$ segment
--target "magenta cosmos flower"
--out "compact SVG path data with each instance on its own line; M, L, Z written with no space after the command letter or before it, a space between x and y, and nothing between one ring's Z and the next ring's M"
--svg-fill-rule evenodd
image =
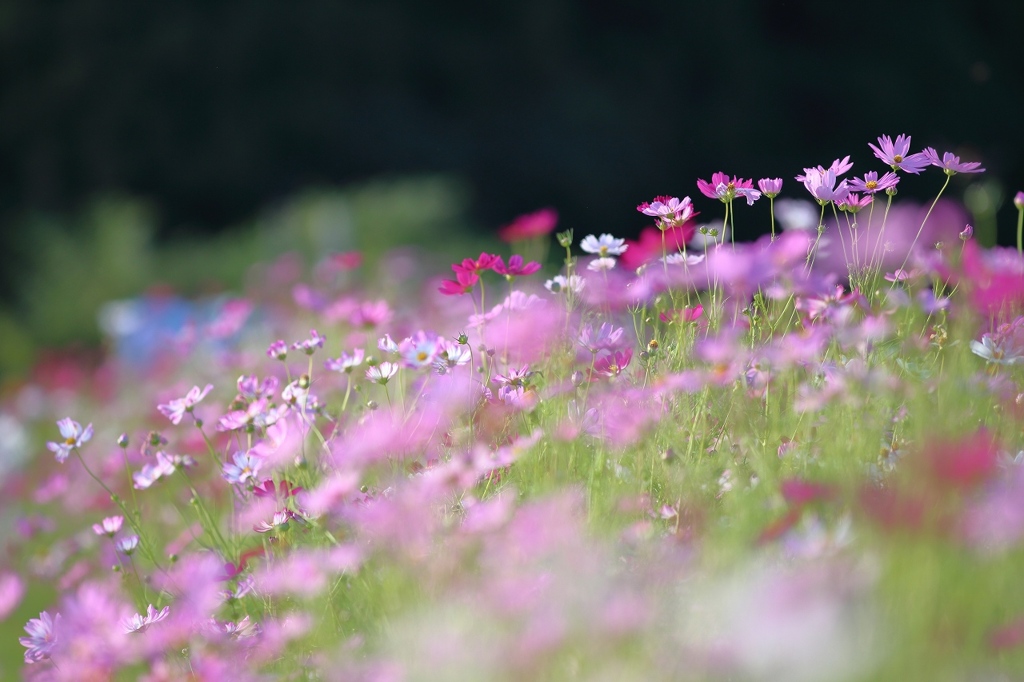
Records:
M954 155L950 152L945 152L940 160L937 152L934 148L928 147L921 152L931 165L939 167L945 171L947 175L954 175L957 173L977 173L986 171L981 166L980 162L965 162L961 163L959 157Z
M511 255L507 266L499 255L493 266L493 271L498 274L510 278L530 275L540 270L541 266L539 262L532 261L525 264L522 255Z
M911 136L901 135L897 136L895 142L886 134L877 139L879 146L868 143L876 157L891 166L893 170L900 170L913 174L918 174L930 164L924 153L909 154Z
M77 422L68 417L56 422L63 440L59 442L47 442L47 448L53 452L58 462L63 463L69 456L72 450L80 447L91 439L93 432L93 427L91 423L84 428Z
M761 192L753 189L753 179L743 179L735 176L731 178L722 171L712 174L711 183L699 178L697 184L700 191L706 197L720 200L724 203L728 203L738 196L745 198L749 206L761 197Z
M203 399L213 388L212 384L208 384L202 389L196 386L189 390L186 396L183 398L173 400L166 404L159 405L158 410L167 417L175 425L179 424L185 413L191 413L195 405Z
M479 280L479 276L475 271L455 270L456 276L456 280L444 280L438 290L442 294L450 296L455 295L462 295L470 292ZM453 264L452 268L455 269L457 266Z
M558 218L557 212L551 208L546 208L529 214L521 215L509 224L498 231L498 238L508 243L528 239L532 237L543 236L551 233L557 224Z

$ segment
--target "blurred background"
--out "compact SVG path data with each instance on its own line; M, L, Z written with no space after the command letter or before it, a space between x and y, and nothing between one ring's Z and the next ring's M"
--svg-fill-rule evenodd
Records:
M1015 239L1014 192L1024 188L1024 61L1019 50L1024 3L987 1L835 5L807 0L624 3L605 0L519 0L513 3L393 0L123 2L6 0L0 8L0 375L15 378L50 348L93 349L103 336L97 313L102 304L161 286L189 297L241 287L250 264L293 250L309 262L327 252L358 249L372 256L396 244L453 250L475 248L518 215L549 206L560 212L559 229L633 237L646 223L634 206L659 194L690 195L708 218L719 216L720 206L699 196L694 182L720 170L747 178L784 177L783 196L804 197L794 174L851 153L856 174L883 169L866 146L880 135L912 134L915 152L926 145L984 162L987 174L956 177L947 195L967 202L983 242L1009 244ZM900 197L929 201L942 185L941 173L928 173L900 184ZM767 207L757 206L737 221L741 240L767 231Z

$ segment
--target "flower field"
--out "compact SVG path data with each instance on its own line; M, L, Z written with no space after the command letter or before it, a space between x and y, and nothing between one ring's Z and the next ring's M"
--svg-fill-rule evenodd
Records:
M696 182L696 197L660 196L637 206L638 240L561 226L552 208L524 215L498 232L505 246L462 258L442 273L397 250L372 269L354 252L324 254L309 275L300 277L282 261L268 266L247 291L154 338L143 366L113 352L87 374L21 396L3 406L4 430L31 442L32 461L8 470L2 488L15 524L0 577L0 621L33 606L16 651L28 680L952 680L1024 678L1024 315L1024 258L1019 248L982 248L958 203L947 199L953 178L985 169L929 147L913 153L909 136L869 144L871 169L854 178L850 156L786 179L749 180L719 172ZM934 201L919 206L896 195L907 176L935 185ZM735 223L763 225L758 241L736 242Z

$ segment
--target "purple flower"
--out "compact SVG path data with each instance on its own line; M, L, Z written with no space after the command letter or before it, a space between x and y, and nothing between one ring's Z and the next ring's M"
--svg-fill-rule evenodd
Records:
M174 425L178 425L186 412L191 413L195 405L203 399L209 392L213 388L212 384L207 384L201 391L197 385L188 391L187 395L183 398L173 400L166 404L158 405L158 410L167 417Z
M888 164L895 170L900 170L913 174L918 174L930 163L923 153L917 153L908 156L911 140L911 136L901 135L897 136L895 143L887 135L878 138L879 147L869 143L869 147L873 150L875 156L879 159Z
M156 452L156 464L145 464L140 471L133 473L133 488L140 490L145 490L152 486L156 481L166 476L169 476L176 471L176 467L172 459L162 452Z
M875 171L870 171L865 173L864 178L855 178L850 181L849 187L851 191L860 192L867 194L873 194L877 192L886 190L896 186L899 182L899 176L893 172L886 172L880 179Z
M758 181L758 186L761 192L767 197L771 199L775 198L781 191L782 183L783 183L782 178L763 178Z
M947 175L953 175L957 173L975 173L986 171L981 167L980 162L965 162L961 163L959 157L954 155L950 152L945 152L941 160L939 159L937 151L931 147L926 147L922 153L931 165L943 168Z
M224 479L233 485L241 485L251 480L255 480L262 465L262 459L255 455L247 453L237 452L233 455L233 462L224 464L222 474Z
M855 214L865 207L871 204L873 200L870 195L862 197L857 194L851 192L843 199L837 202L837 207L843 211Z
M150 604L147 608L147 615L135 614L121 622L126 634L145 631L152 624L166 619L169 614L169 607L166 606L158 612L154 606Z
M1014 205L1020 210L1024 210L1024 191L1020 191L1016 193L1013 201Z
M38 619L30 619L24 628L29 636L18 639L19 643L27 648L24 657L24 661L31 664L48 659L57 642L57 629L61 621L61 616L58 612L55 617L51 617L48 612L43 611Z
M752 205L762 194L758 191L753 189L753 181L749 179L743 179L735 176L731 178L723 172L713 173L711 183L698 178L697 185L701 193L710 198L715 198L725 203L730 203L736 196L744 197L747 201L748 205Z
M117 550L128 556L132 555L139 544L139 537L136 535L131 535L117 541L116 546Z
M93 427L91 423L83 429L79 423L74 421L69 417L56 422L63 440L59 442L47 442L47 448L53 452L58 462L63 463L68 457L73 449L80 448L84 443L89 441L93 434Z

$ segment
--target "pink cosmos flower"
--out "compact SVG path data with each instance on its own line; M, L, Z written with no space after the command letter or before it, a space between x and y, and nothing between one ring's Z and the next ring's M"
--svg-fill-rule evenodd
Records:
M405 339L399 344L398 351L401 356L403 366L413 368L421 368L429 366L435 361L439 352L439 346L445 340L429 334L421 330L411 337Z
M602 234L599 239L593 235L586 236L580 243L580 247L585 253L597 254L603 258L611 256L619 256L625 252L628 247L625 243L625 239L615 238L610 234Z
M926 147L922 153L931 165L939 167L945 171L947 175L953 175L957 173L978 173L986 171L981 166L980 162L965 162L961 163L959 157L954 155L950 152L945 152L940 160L937 152L934 148Z
M325 337L320 336L316 329L310 329L310 338L293 343L292 350L300 350L306 354L311 355L315 353L316 349L324 347Z
M4 572L0 574L0 621L4 621L20 603L25 592L25 583L18 575L12 572Z
M849 186L851 191L860 192L867 194L873 194L877 192L886 190L896 186L899 182L899 176L893 172L886 172L880 179L875 171L869 171L861 178L855 178L851 180Z
M623 351L617 351L600 355L595 360L593 366L593 372L598 375L610 377L618 376L623 371L627 368L630 363L633 352L631 348L628 348Z
M196 386L189 390L185 397L173 400L166 404L159 405L158 410L167 417L175 425L179 424L185 413L191 413L195 405L201 401L213 388L212 384L208 384L202 389Z
M918 174L929 165L929 161L923 153L908 154L912 137L904 135L897 136L895 143L887 134L878 138L879 147L869 143L871 149L876 157L892 167L893 171L898 170L913 174Z
M802 176L797 176L796 179L802 181L806 189L821 203L826 203L832 201L837 203L846 198L850 191L847 181L842 179L837 186L837 174L831 168L823 172L818 169L805 169L806 174Z
M232 462L223 464L222 476L229 484L236 485L241 485L247 482L255 480L263 463L261 458L255 455L248 453L236 452L232 458Z
M637 268L652 260L659 259L667 252L671 256L683 250L686 244L691 242L697 230L696 224L691 221L676 227L671 227L667 229L648 227L641 230L638 240L625 240L627 251L621 255L622 265L632 270Z
M508 265L505 264L502 258L499 255L493 266L493 271L508 278L530 275L540 270L541 266L539 262L530 262L524 264L524 258L519 254L510 256Z
M681 201L678 197L658 196L651 203L645 202L637 206L637 210L645 215L657 218L657 227L663 231L670 228L681 226L696 215L694 211L690 197L684 197Z
M128 556L131 556L137 548L140 540L137 535L131 535L121 539L116 542L116 547L118 551Z
M80 447L91 439L93 432L93 427L91 423L83 429L81 425L70 418L65 418L56 422L63 440L59 442L47 442L47 448L55 453L55 457L59 463L63 463L69 456L72 450Z
M522 215L518 217L508 225L500 229L497 234L498 238L508 243L546 235L551 233L557 224L558 214L553 208L545 208L533 213Z
M97 535L105 535L108 537L113 537L121 528L124 520L122 516L118 515L116 516L108 517L104 518L101 524L93 524L92 528Z
M58 641L58 631L61 621L61 616L58 612L53 618L48 612L43 611L38 619L30 619L26 625L25 630L29 637L19 638L19 643L27 648L24 657L25 663L36 663L48 659Z
M452 270L458 274L459 272L476 273L480 273L492 269L499 259L497 255L488 254L483 251L477 259L468 258L463 260L461 264L452 264Z
M763 178L758 181L758 186L763 195L771 199L775 198L781 192L782 182L783 184L782 178Z
M357 308L350 313L349 320L352 325L357 327L370 328L378 327L384 324L390 320L393 313L386 299L376 301L364 301L359 304Z
M384 385L388 383L397 373L399 369L398 364L385 361L376 366L369 368L366 372L366 378L372 382Z
M753 179L731 178L723 172L717 172L712 175L711 183L699 178L697 184L700 191L706 197L720 200L724 203L728 203L738 196L745 198L749 206L761 197L761 192L753 189Z
M332 371L336 371L349 374L365 360L365 353L363 349L354 349L352 357L343 351L338 359L328 359L325 363L325 368Z
M285 341L279 339L271 343L266 352L267 356L271 358L271 359L284 360L287 355L288 347Z
M476 272L466 271L456 271L456 280L444 280L438 290L442 294L450 296L466 294L472 290L475 285L479 280L479 276Z

